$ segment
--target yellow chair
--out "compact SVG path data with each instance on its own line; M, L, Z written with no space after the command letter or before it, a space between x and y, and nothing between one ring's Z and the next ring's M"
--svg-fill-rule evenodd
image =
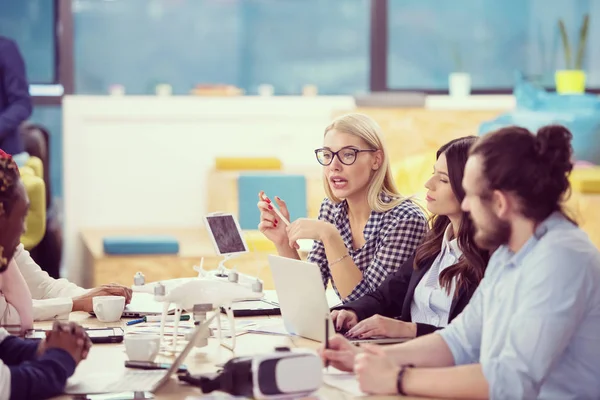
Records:
M278 158L272 157L217 157L215 160L215 169L220 171L257 170L282 170L282 162Z
M600 194L600 166L589 167L575 168L570 175L570 182L573 190L581 193L596 194Z
M403 196L409 197L419 205L426 211L426 207L425 198L427 190L424 186L426 182L431 176L435 160L430 153L424 153L413 156L404 158L403 160L392 163L392 171L396 185Z
M22 180L29 198L30 206L26 219L26 231L21 237L21 242L27 250L33 249L44 237L46 230L46 190L43 178L43 165L41 160L36 157L30 157L26 164L19 169Z

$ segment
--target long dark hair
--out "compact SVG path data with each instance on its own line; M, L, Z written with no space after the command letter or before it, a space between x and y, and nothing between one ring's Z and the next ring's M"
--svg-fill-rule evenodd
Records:
M456 278L456 296L462 288L478 284L483 278L489 257L489 252L478 247L474 241L475 227L468 214L463 212L458 232L454 232L462 255L457 263L441 271L439 278L440 284L450 294L453 279ZM443 153L446 158L450 185L459 204L463 201L465 194L462 184L465 166L471 146L479 139L475 136L468 136L452 140L437 150L436 161ZM437 257L441 250L444 234L450 222L449 216L441 215L434 215L431 219L431 228L425 237L423 242L416 250L413 268L417 269L426 262L431 262Z
M516 194L519 198L523 215L538 222L542 221L555 211L561 212L566 218L575 223L563 207L564 202L570 194L570 183L568 178L573 168L572 156L573 150L571 145L572 133L563 125L549 125L541 127L535 134L522 127L514 126L506 127L486 135L470 149L470 153L483 158L483 177L485 188L484 196L489 198L495 189Z

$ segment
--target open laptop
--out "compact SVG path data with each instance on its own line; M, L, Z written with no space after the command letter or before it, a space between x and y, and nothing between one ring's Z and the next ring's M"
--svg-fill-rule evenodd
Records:
M328 323L330 335L335 332L333 323L329 317L330 311L319 267L315 264L294 259L269 254L268 258L285 327L289 333L297 335L320 342L324 342L325 336L325 324ZM371 343L388 344L406 342L409 338L386 338L377 337L362 339L348 339L353 343Z
M122 315L123 318L139 318L152 315L161 315L164 304L155 300L152 294L140 292L133 292L130 303L126 305ZM170 314L175 313L175 305L172 305L168 312Z
M70 379L65 390L65 394L86 394L109 393L116 393L133 391L136 392L149 392L154 393L170 380L171 377L178 369L182 364L193 347L205 324L201 324L196 327L184 349L180 353L171 365L168 370L150 370L125 368L125 371L120 375L110 374L110 376L100 372L84 375L81 380L74 382ZM102 366L96 366L96 371L100 370ZM210 323L211 319L205 323Z

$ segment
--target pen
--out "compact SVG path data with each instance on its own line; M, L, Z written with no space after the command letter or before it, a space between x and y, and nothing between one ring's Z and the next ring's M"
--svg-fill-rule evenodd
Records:
M327 315L325 319L325 349L329 349L329 316ZM329 362L326 358L325 363L325 368L327 368L328 370Z
M290 224L290 223L281 213L277 207L273 206L272 205L272 209L279 217L285 224L287 226L291 225ZM263 200L266 201L267 201L268 197L263 192Z
M126 323L127 326L135 325L135 324L147 322L160 322L162 317L160 316L146 316L144 317L139 319L131 320L127 322ZM190 315L183 315L180 317L180 321L186 321L190 320ZM168 316L165 321L170 322L175 320L174 317L170 317Z
M141 318L139 319L131 320L127 322L126 323L127 326L133 325L135 324L147 322L145 320L145 318Z
M148 316L144 317L146 322L160 322L162 318L162 317L157 315L155 316ZM178 320L182 321L186 321L190 320L190 315L181 315L180 319ZM175 317L173 316L167 316L165 321L175 321Z

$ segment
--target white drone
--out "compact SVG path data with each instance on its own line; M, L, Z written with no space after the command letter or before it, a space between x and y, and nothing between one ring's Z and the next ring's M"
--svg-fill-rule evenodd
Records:
M224 256L216 271L203 271L203 258L199 267L193 267L198 273L197 278L184 278L168 280L147 285L134 279L133 290L153 294L156 301L164 303L161 321L161 345L163 340L166 317L172 303L176 305L176 309L173 348L175 348L180 315L183 310L192 311L195 305L203 305L219 314L221 306L225 309L228 317L232 336L232 346L227 346L223 341L220 318L217 318L219 337L222 345L233 350L235 346L235 332L234 317L231 309L233 301L258 300L263 298L262 283L259 279L225 268L225 262L230 259L249 252L243 233L236 218L231 214L217 212L209 214L203 218L217 256Z
M231 350L235 349L235 326L232 305L235 301L260 300L264 295L262 291L258 292L248 285L243 283L229 281L226 275L225 280L218 274L204 273L195 278L183 278L168 280L142 285L131 286L133 291L153 294L156 301L163 303L160 330L160 343L163 344L165 324L172 303L176 306L173 337L173 351L175 351L178 337L178 327L182 311L191 312L195 305L208 305L211 311L218 315L222 306L225 310L228 318L232 341L232 346L227 345L224 341L221 326L221 319L217 317L218 334L221 344Z

